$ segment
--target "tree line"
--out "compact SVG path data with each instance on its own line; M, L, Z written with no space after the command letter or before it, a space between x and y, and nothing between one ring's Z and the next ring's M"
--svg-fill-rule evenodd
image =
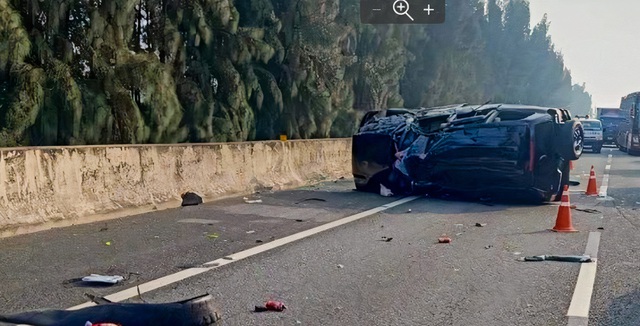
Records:
M350 137L365 111L390 107L420 107L457 103L507 102L571 108L574 114L586 114L591 107L591 98L583 85L572 84L571 75L548 35L549 22L545 18L531 29L529 3L523 0L459 0L447 7L446 23L438 25L366 25L359 22L359 0L0 0L0 146L66 145L132 143L217 142L274 139L282 132L292 138Z

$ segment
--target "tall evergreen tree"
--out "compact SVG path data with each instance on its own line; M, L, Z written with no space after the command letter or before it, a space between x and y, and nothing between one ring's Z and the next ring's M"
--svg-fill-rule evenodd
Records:
M234 141L272 139L283 132L294 138L344 137L352 134L360 117L368 110L405 106L412 107L490 100L567 107L581 113L592 106L584 85L573 85L570 73L548 35L549 22L545 18L531 30L528 2L524 0L461 0L449 5L446 24L415 26L364 25L359 22L359 0L0 0L0 146Z

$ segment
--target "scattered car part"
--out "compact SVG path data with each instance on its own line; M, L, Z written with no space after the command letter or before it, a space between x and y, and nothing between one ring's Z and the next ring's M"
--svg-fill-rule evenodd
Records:
M59 326L82 325L89 321L95 324L104 323L110 323L131 326L146 326L150 325L163 326L207 326L216 325L221 318L213 304L211 295L207 294L179 302L159 304L135 303L105 303L77 310L54 310L32 311L6 316L0 315L0 322L38 326Z

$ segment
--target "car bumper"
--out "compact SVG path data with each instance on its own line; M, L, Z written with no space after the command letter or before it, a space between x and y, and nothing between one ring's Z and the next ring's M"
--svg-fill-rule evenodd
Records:
M584 147L588 149L600 147L604 144L604 141L602 140L589 139L585 139L584 142Z

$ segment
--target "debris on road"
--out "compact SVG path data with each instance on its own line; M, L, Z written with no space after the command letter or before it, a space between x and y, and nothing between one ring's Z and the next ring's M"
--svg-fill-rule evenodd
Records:
M339 269L344 268L344 265L340 264L339 264L338 263L337 268L341 268Z
M493 247L492 245L489 245L485 246L485 249L489 249Z
M326 202L326 200L321 198L307 198L295 203L295 204L299 204L306 201L315 201Z
M478 227L483 227L487 225L486 223L476 223L475 226Z
M110 241L106 241L108 242L105 242L106 247L107 246L111 246L112 242Z
M385 197L390 197L394 195L391 190L387 188L383 185L381 183L380 188L380 195L384 196Z
M247 234L251 234L256 232L253 230L249 230L251 231L246 231Z
M251 204L258 203L262 203L262 200L261 199L253 200L249 200L249 199L245 197L244 199L245 203Z
M600 230L604 230L604 227L599 227L596 229Z
M600 211L593 209L584 208L586 209L578 208L574 205L571 205L571 209L575 209L573 210L589 213L594 214L601 213Z
M254 242L259 243L263 243L263 240L257 240Z
M216 233L211 233L213 234L209 234L208 233L207 238L212 239L218 238L220 236Z
M77 310L57 310L31 311L10 315L0 315L0 322L38 326L79 325L86 325L88 321L103 321L103 324L91 324L95 326L109 324L132 326L163 325L181 326L200 325L212 326L217 324L221 319L219 312L213 305L211 295L207 294L186 300L177 302L157 304L139 303L112 303L105 299L99 301L104 303Z
M104 304L111 303L113 302L105 298L101 297L88 293L84 293L85 298L86 297L92 302L96 304Z
M181 206L192 206L202 204L203 202L202 198L198 195L192 192L186 192L182 194L181 193L182 202Z
M411 213L412 211L412 209L408 209L407 212L407 213Z
M269 300L271 301L266 302L265 306L255 306L255 312L274 311L283 312L286 308L286 307L282 302Z
M97 283L116 284L124 280L124 277L117 275L111 276L95 274L90 274L92 275L84 277L83 276L82 281L86 282Z
M305 220L301 219L297 219L294 221L298 222L302 222Z
M438 242L441 243L451 243L451 238L445 236L443 237L438 238Z
M524 261L549 261L572 262L581 262L579 263L587 262L591 262L593 261L590 256L586 255L540 255L538 256L528 256L521 259Z
M380 241L389 242L393 240L393 238L391 237L382 236L382 239L381 240L377 240Z

